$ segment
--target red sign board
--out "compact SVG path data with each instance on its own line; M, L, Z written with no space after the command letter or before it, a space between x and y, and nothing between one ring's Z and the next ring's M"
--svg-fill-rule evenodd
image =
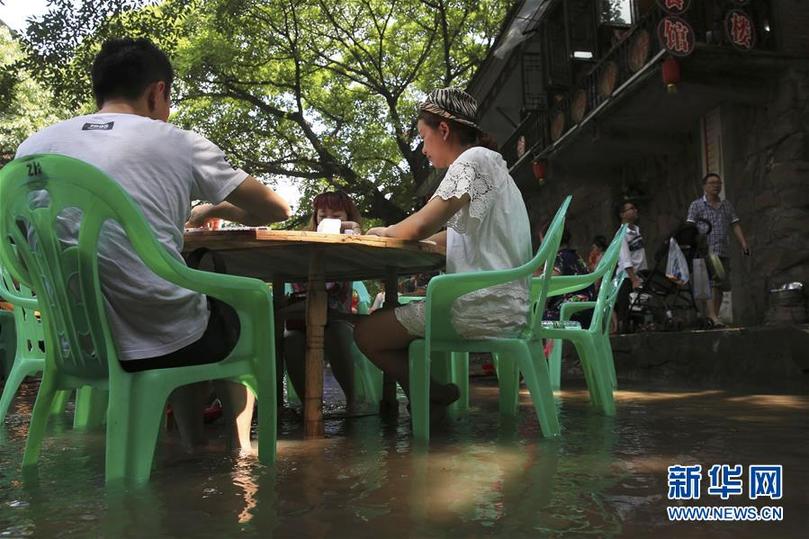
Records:
M666 49L671 55L683 57L689 55L693 52L695 45L695 34L693 29L688 22L681 18L673 15L669 15L662 18L658 26L658 37L662 48Z
M756 39L754 22L751 16L742 10L734 9L728 12L725 18L725 30L728 41L735 47L742 50L751 50L755 45L755 39Z
M679 15L687 11L690 6L690 0L657 0L659 7L669 14Z

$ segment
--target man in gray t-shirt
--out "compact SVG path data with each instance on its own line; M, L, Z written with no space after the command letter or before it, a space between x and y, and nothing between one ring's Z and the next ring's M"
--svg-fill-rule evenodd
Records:
M184 224L189 218L196 221L219 217L249 225L260 225L285 220L291 212L288 205L281 197L242 170L232 167L216 145L196 133L180 129L168 123L173 68L165 54L146 39L119 39L106 41L93 63L92 84L99 112L67 120L46 128L25 140L17 149L17 157L39 153L56 153L73 157L94 165L120 184L141 209L159 241L180 261ZM223 360L232 348L238 333L238 318L229 306L161 279L149 270L134 252L119 225L106 225L99 243L99 266L108 317L123 369L130 372L195 363L209 363ZM201 387L180 389L171 400L183 439L190 445L202 442L201 400L206 395ZM237 443L244 447L250 444L249 432L253 398L241 385L231 384L229 407L238 426ZM67 214L60 217L60 233L64 242L75 242L80 216ZM191 200L201 199L213 202L191 211Z

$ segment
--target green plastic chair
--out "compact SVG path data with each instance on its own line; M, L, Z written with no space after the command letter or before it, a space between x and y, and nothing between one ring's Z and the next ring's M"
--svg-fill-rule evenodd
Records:
M549 360L552 383L555 390L560 390L561 383L562 340L556 339ZM598 302L567 302L562 305L560 312L560 321L564 324L570 321L571 316L576 313L597 308ZM610 377L613 388L617 388L617 380L608 331L603 335L599 350L602 350L610 370ZM608 309L605 315L608 322L611 318L618 292L623 281L626 277L626 273L622 269L613 279L613 287L611 293L606 299Z
M591 397L591 403L606 415L615 415L615 408L613 395L614 381L614 366L612 366L609 333L610 320L620 279L613 278L620 252L620 247L626 229L625 225L619 229L595 271L586 275L560 276L553 278L554 286L553 294L563 294L585 288L600 278L602 282L596 302L568 303L559 322L544 322L539 331L541 338L571 341L577 349ZM589 328L583 329L579 324L567 321L572 313L592 307L594 311ZM535 291L540 287L535 285L531 287Z
M357 402L369 404L378 404L381 398L383 373L364 356L354 342L352 348L352 355L354 359L354 381L355 395ZM368 314L371 303L371 299L366 287L361 281L355 281L352 288L358 295L358 314ZM295 390L287 373L286 377L287 396L288 402L300 404L300 397ZM285 291L288 294L292 292L291 285L285 284Z
M444 371L445 377L435 376L441 382L459 380L453 371L462 356L451 357L452 352L489 352L497 357L500 393L500 411L502 415L515 416L518 410L519 384L518 368L523 374L532 398L543 436L554 437L561 434L550 382L548 367L543 354L538 332L551 278L543 278L538 295L533 298L528 327L521 335L511 338L465 339L457 334L451 323L450 310L454 300L473 291L530 277L539 267L544 265L544 275L549 276L561 238L566 212L572 197L567 196L555 215L544 241L537 253L530 261L516 268L505 270L440 275L433 278L428 285L425 309L425 337L411 342L409 350L411 420L415 439L424 442L429 441L429 390L431 366L434 374Z
M14 160L0 171L0 261L13 277L39 291L37 298L42 314L46 350L43 378L33 411L23 462L25 468L37 463L49 411L57 391L89 386L109 390L106 433L106 482L146 483L149 478L160 424L169 394L179 386L214 379L233 379L246 384L257 395L259 410L259 459L265 463L274 462L276 453L276 396L274 342L268 335L274 335L272 299L267 286L260 280L191 270L159 244L142 213L120 186L95 167L65 156L40 154ZM127 373L121 368L107 318L99 278L97 246L102 226L108 219L118 223L145 264L157 275L180 286L213 296L232 305L241 320L241 335L231 355L218 363ZM76 245L60 242L55 233L57 215L66 208L77 208L83 213Z
M11 403L25 377L37 374L44 370L45 354L41 346L44 341L42 322L35 312L39 310L35 294L23 284L15 284L6 270L0 267L0 296L15 307L11 315L16 337L16 344L13 350L8 350L13 354L11 368L0 399L0 424L4 421ZM73 425L78 430L102 425L106 411L106 392L93 392L91 387L77 389ZM50 412L55 415L63 412L71 391L58 391Z

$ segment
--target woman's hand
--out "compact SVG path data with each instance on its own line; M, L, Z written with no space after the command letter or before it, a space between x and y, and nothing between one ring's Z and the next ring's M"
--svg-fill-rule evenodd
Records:
M388 227L375 227L370 229L364 234L368 235L387 236L387 231Z
M208 203L202 204L193 207L186 223L185 224L185 228L199 228L205 226L205 222L210 218L209 213L213 205Z

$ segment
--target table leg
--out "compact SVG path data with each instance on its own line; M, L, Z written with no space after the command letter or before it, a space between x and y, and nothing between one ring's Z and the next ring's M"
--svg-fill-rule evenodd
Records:
M284 342L284 321L280 317L276 315L274 321L275 335L276 369L277 399L277 404L279 408L284 406L284 401L283 388L285 369ZM276 311L286 306L285 283L283 279L279 278L275 278L272 283L273 291L273 304Z
M303 402L304 406L304 437L309 438L323 437L322 408L323 384L324 332L327 316L327 299L322 261L322 253L315 253L310 261L306 307L306 339L305 370L306 388Z
M398 416L398 401L396 397L396 380L387 374L383 374L383 380L382 399L380 403L380 413L385 416L394 417ZM385 307L392 309L399 305L398 300L398 276L394 270L388 273L385 282Z

